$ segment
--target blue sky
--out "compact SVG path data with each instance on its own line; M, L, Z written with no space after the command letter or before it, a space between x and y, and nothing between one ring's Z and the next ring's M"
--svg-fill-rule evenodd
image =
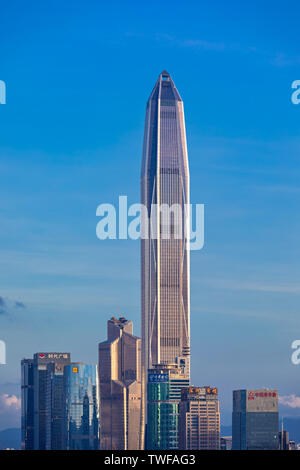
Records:
M20 360L38 351L70 350L74 360L97 363L97 343L105 339L107 318L120 312L134 321L136 334L140 329L140 286L139 241L99 241L96 237L96 207L102 202L117 203L119 195L128 195L128 203L138 202L145 104L159 74L164 68L170 72L184 101L191 177L191 202L205 204L205 245L202 251L191 253L192 381L197 385L219 386L223 424L230 424L231 389L267 386L277 388L288 404L281 407L282 415L299 415L299 367L291 364L291 342L300 337L299 237L300 169L300 107L291 103L291 83L300 77L299 20L299 2L203 2L167 2L111 2L93 1L11 2L1 6L0 53L0 77L7 85L7 105L0 105L0 295L4 303L0 316L0 338L7 343L7 365L0 367L0 428L18 424L19 405L17 400L8 400L6 395L20 396Z

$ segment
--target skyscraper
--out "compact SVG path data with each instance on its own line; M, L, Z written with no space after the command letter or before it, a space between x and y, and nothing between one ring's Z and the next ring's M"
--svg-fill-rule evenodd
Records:
M100 431L99 422L100 402L99 389L98 366L94 365L87 365L79 363L73 363L64 367L65 417L64 437L65 441L64 447L68 450L96 450L100 448Z
M207 387L189 387L181 391L181 400L179 406L179 449L186 450L219 450L220 446L220 416L218 394L217 388Z
M34 450L34 363L33 359L23 359L21 362L21 446L22 450Z
M101 424L101 450L142 450L143 442L141 404L141 339L133 335L133 324L122 316L119 320L112 316L107 325L107 340L99 344L99 370L101 410L100 418Z
M147 371L157 365L179 364L185 376L189 378L190 370L190 311L189 220L189 173L183 105L182 100L169 73L163 71L159 77L147 103L146 111L141 182L141 201L147 210L147 214L142 213L141 260L142 287L141 298L142 342L142 361L144 412L146 412Z
M257 390L239 390L233 391L232 437L232 450L278 450L278 430L279 425L278 418L278 395L277 390L261 389Z
M22 374L22 448L40 450L63 449L64 404L64 393L63 380L64 366L70 363L70 353L35 353L33 359L25 359L21 361Z
M147 396L148 400L147 407L147 413L148 417L146 437L146 448L153 450L171 450L178 449L179 412L179 406L182 389L189 386L189 379L185 376L180 368L176 365L165 365L161 366L157 365L153 369L149 369L148 374Z

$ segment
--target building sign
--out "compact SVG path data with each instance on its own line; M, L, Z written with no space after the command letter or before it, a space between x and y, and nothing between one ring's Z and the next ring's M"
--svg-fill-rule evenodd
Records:
M253 391L249 391L248 394L248 400L254 400L257 398L276 398L277 394L276 392L269 391L257 392Z
M38 355L39 359L52 359L50 360L59 359L64 359L69 360L69 354L67 353L39 353Z
M159 373L161 374L154 373L150 373L148 376L148 382L156 383L163 382L167 382L169 378L169 375L166 373Z

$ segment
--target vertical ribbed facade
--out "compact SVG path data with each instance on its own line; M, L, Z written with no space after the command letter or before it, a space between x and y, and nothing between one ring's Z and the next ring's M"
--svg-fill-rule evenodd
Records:
M189 378L190 337L189 234L189 174L183 104L182 100L168 72L162 72L149 98L146 109L143 158L141 177L141 201L147 209L148 220L142 218L141 263L142 289L141 301L143 381L146 383L147 371L157 364L178 364ZM154 217L156 224L156 230L150 231L154 224L149 221ZM169 212L161 209L165 206L169 208Z
M141 411L141 339L133 335L133 324L122 316L119 320L112 316L107 325L107 340L99 344L99 371L101 406L100 420L101 428L101 450L143 450L143 427Z
M181 390L181 400L179 406L179 449L184 450L220 450L220 416L218 394L217 388L207 387L189 387Z

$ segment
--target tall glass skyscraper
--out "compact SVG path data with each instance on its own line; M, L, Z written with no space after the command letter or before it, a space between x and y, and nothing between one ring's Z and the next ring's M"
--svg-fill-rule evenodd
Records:
M23 359L21 362L21 431L21 446L22 450L34 450L34 363L33 359Z
M64 420L64 390L63 381L64 367L70 363L70 354L53 352L49 353L35 353L33 359L25 359L21 361L22 375L22 417L21 421L22 425L22 449L47 450L58 450L64 448L63 436Z
M172 450L178 448L179 428L179 406L181 395L181 390L189 386L189 379L182 373L180 368L176 366L157 366L153 369L149 369L148 374L147 397L148 398L147 409L147 415L148 417L146 435L146 448L150 450Z
M95 365L87 365L76 363L64 367L65 412L65 448L69 450L96 450L100 448L99 409L100 403L99 390L98 367Z
M164 70L159 77L147 103L146 111L143 156L141 176L141 202L147 209L147 214L142 212L141 269L142 279L141 307L142 337L142 363L144 410L146 414L147 371L157 365L179 364L187 379L190 374L190 292L189 231L189 174L183 103L171 77Z

